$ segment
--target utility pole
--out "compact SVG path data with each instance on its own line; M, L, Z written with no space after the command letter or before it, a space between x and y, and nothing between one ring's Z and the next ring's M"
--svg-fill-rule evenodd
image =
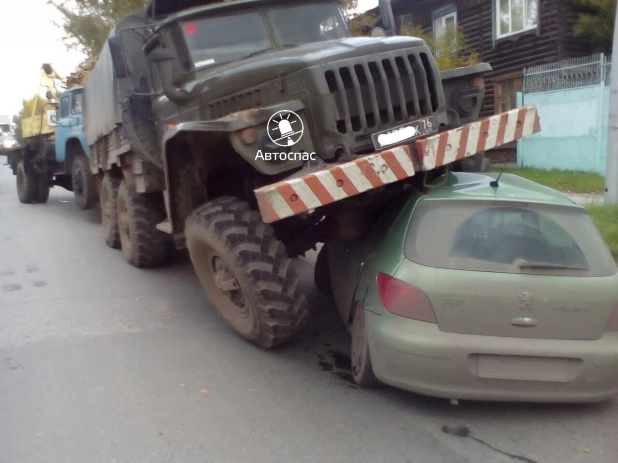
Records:
M612 54L612 63L610 89L610 100L608 132L608 145L606 157L605 191L604 198L605 204L611 204L618 203L618 8L617 8L615 21Z

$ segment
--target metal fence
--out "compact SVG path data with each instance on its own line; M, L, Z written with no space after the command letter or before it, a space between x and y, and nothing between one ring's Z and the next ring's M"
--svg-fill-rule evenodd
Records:
M610 83L611 65L611 58L602 54L598 54L590 56L565 60L557 62L529 67L524 70L523 94L539 93L593 86L597 86L603 83L608 87Z

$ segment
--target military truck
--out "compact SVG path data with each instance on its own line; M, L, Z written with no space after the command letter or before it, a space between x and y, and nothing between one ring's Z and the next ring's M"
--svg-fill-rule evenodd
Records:
M366 231L383 203L405 188L424 188L430 178L488 149L541 130L535 107L527 107L477 121L484 94L484 74L491 68L486 64L440 73L428 45L418 38L389 36L377 29L371 37L351 38L337 0L244 0L229 2L201 0L158 0L116 24L84 87L84 129L90 150L90 167L97 180L101 205L103 235L108 246L121 249L130 265L145 268L164 264L173 248L186 248L205 292L222 317L244 338L266 349L285 344L303 324L309 310L294 267L294 259L327 240L354 240Z
M5 153L16 179L18 197L21 202L27 204L48 202L50 187L60 186L74 193L77 206L83 210L94 208L98 200L98 193L94 177L90 171L88 158L89 148L84 136L82 111L83 87L75 87L59 93L54 81L59 77L49 64L44 64L41 69L41 87L46 89L47 102L43 99L37 100L30 116L22 120L22 136L26 144L7 149Z

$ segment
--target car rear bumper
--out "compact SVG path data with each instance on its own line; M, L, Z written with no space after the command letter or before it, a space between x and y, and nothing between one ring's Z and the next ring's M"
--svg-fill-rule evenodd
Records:
M434 324L418 322L389 314L377 315L367 310L366 316L371 358L375 374L384 383L420 394L451 399L538 402L599 402L610 398L618 391L618 333L607 333L600 340L582 341L513 338L455 334L443 332Z

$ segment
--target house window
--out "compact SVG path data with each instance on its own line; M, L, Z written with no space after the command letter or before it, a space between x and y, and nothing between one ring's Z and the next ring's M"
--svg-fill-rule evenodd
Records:
M434 19L434 37L436 41L440 40L448 31L455 31L457 26L457 12L453 12L448 14L440 16Z
M522 76L510 76L509 78L505 78L496 82L494 85L494 98L495 102L494 107L495 113L497 114L517 108L517 93L522 91Z
M501 38L537 28L539 15L539 0L495 0L496 8L496 37Z

